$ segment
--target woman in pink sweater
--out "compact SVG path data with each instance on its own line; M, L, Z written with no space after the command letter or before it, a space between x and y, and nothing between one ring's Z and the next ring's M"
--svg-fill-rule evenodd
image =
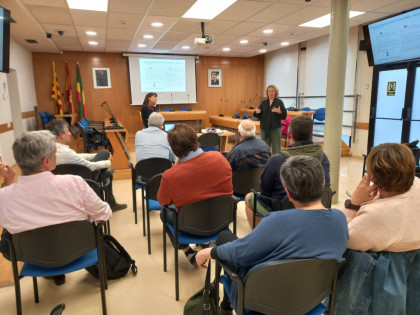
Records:
M401 144L387 143L373 148L367 159L367 173L356 188L351 199L346 200L344 212L347 218L349 231L349 239L348 248L353 250L378 252L382 251L401 252L420 249L420 179L415 177L415 159L410 149L406 146Z

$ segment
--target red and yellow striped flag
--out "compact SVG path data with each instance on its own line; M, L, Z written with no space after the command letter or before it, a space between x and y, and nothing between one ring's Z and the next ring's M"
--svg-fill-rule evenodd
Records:
M53 60L53 81L52 85L51 98L55 100L56 100L57 106L57 111L59 115L62 115L63 113L63 107L59 85L55 68L55 64Z
M82 119L86 117L86 106L84 93L82 83L80 72L79 64L77 62L77 100L80 104L80 118Z
M69 110L70 114L72 114L74 110L73 109L73 102L71 85L70 81L69 70L67 60L66 62L66 73L67 77L66 84L66 98L69 105Z

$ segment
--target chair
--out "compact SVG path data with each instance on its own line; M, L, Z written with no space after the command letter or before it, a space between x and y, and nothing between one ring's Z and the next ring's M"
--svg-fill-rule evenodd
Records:
M95 126L90 126L87 120L82 120L75 124L79 127L79 128L83 138L84 142L84 146L85 152L89 153L92 146L95 150L100 146L104 146L105 150L109 145L109 141L104 130L97 129Z
M148 254L151 255L151 246L150 223L150 211L156 210L161 211L162 207L157 200L157 194L159 190L161 179L163 174L161 173L153 176L150 180L146 186L145 184L145 197L146 205L147 223L146 228L147 226L148 248Z
M325 108L320 108L316 109L313 115L314 125L325 125L324 120L325 122Z
M333 195L337 192L330 189L332 188L328 187L325 187L323 191L323 193L321 197L321 202L325 208L331 208L332 200ZM290 202L287 196L281 201L282 205L282 209L281 210L291 209L295 208L295 207L292 202Z
M279 211L284 210L291 209L295 208L294 204L290 201L288 197L286 196L281 200L273 198L268 197L261 194L261 193L254 190L251 190L253 193L263 198L264 199L269 200L274 203L277 207ZM325 187L323 191L323 193L321 197L321 202L325 208L331 208L332 202L332 198L336 191L332 191L330 187ZM255 228L255 221L256 215L263 217L263 216L258 213L258 212L254 210L257 208L257 198L254 198L253 224L253 228Z
M88 184L98 196L101 200L106 202L109 203L108 201L109 199L108 198L107 189L111 183L111 182L110 178L106 178L104 182L100 184L99 184L93 180L85 178L84 177L85 180ZM105 227L104 232L108 234L111 234L110 227L110 220L106 220L106 225L103 226Z
M172 163L168 159L160 158L152 158L146 159L137 162L135 168L132 163L127 163L131 169L132 173L132 188L133 210L135 214L135 224L137 224L137 202L136 189L142 189L142 206L143 228L143 235L146 236L145 217L145 202L144 204L145 193L144 189L147 185L149 180L155 175L162 173L166 170L172 167Z
M311 111L311 108L309 107L304 107L299 110L301 111Z
M246 309L266 314L287 315L315 314L324 314L322 313L334 314L335 293L336 289L338 264L336 260L324 260L312 258L310 259L294 259L263 263L256 266L249 271L243 280L229 268L221 262L217 260L216 271L216 288L218 289L220 270L221 266L232 280L238 282L238 307L237 314L242 315ZM327 312L324 306L319 304L327 297L330 297L329 308ZM222 284L228 284L224 280L222 275Z
M234 171L232 175L232 179L234 195L238 197L242 202L244 199L246 194L250 192L252 188L253 189L257 190L260 182L260 177L264 169L264 165L256 168Z
M59 164L61 165L56 165L56 167L52 172L53 174L58 175L64 175L66 174L77 175L85 179L88 179L93 180L93 172L87 167L83 165L77 164Z
M167 272L166 245L166 231L169 230L174 237L175 273L175 278L176 300L179 301L179 285L178 262L178 244L198 244L205 243L216 240L219 232L227 228L232 221L233 223L233 230L236 235L236 210L238 200L234 196L228 195L219 196L200 201L183 206L178 209L178 213L175 209L164 206L163 239L164 271ZM169 209L175 213L174 220L174 226L166 222L166 213L165 209Z
M220 151L220 138L218 134L216 133L203 133L198 139L198 141L203 151Z
M54 117L49 113L48 113L49 115L45 114L48 112L42 113L44 112L39 112L39 116L40 116L43 128L44 130L45 128L45 127L48 123L54 119Z
M55 276L79 270L94 265L98 263L103 315L107 313L106 309L105 290L107 286L104 254L103 254L102 231L103 222L96 226L88 221L74 221L70 222L48 226L10 235L6 238L9 244L15 287L17 314L22 314L21 296L20 289L20 278L23 276L29 276L33 277L33 282L35 302L38 303L39 299L37 281L37 277L46 276ZM19 274L17 265L17 261L23 261L24 264Z

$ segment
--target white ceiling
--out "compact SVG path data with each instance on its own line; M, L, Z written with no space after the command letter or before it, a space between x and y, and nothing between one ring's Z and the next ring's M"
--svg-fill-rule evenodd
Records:
M194 38L201 37L200 19L186 19L181 17L196 0L109 0L107 12L98 12L68 9L67 0L0 0L0 5L10 10L12 18L17 22L11 25L11 35L14 40L34 52L88 51L105 52L132 52L186 54L217 56L248 57L257 55L266 41L268 51L279 49L281 41L287 41L293 44L328 34L329 27L318 29L299 27L300 24L331 12L331 0L313 0L309 3L304 0L239 0L212 20L205 20L205 33L214 37L214 44L207 49L194 45ZM350 27L363 24L419 6L419 0L350 0L350 9L367 13L350 20ZM160 29L152 27L151 22L160 22L164 24ZM90 37L84 33L89 30L98 32L96 37ZM267 27L275 31L268 35L261 33ZM98 46L89 46L88 40L98 41ZM38 44L29 44L24 39L35 39ZM143 39L144 34L154 35L154 39ZM249 43L245 45L238 43L242 39L248 39ZM223 47L230 47L230 52L223 52ZM137 47L139 43L148 45L144 48ZM181 49L183 45L191 46L188 50ZM46 38L46 33L51 33L51 39ZM62 30L64 33L61 37L57 32Z

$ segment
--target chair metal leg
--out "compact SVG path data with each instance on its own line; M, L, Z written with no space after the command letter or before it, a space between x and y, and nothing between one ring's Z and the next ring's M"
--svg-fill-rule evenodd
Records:
M146 236L145 218L145 203L144 199L145 197L143 186L142 188L142 210L143 226L143 236Z
M35 303L39 303L39 296L38 291L37 278L35 277L33 277L33 281L34 295Z
M110 223L109 219L106 223L107 229L107 233L110 234L111 234L110 227Z
M20 281L18 272L17 263L15 259L13 260L12 261L12 266L14 279L15 289L16 307L17 311L17 315L22 315L21 295L20 288Z
M104 255L103 248L102 235L97 235L97 242L98 262L98 266L100 285L101 296L102 308L103 315L107 315L106 303L105 290L107 289L106 272L104 261ZM100 230L96 233L101 234Z
M164 272L168 271L167 270L167 266L166 251L166 209L164 208L160 211L164 211L163 216L164 216L163 225L163 252L164 268Z
M146 215L147 213L147 230L148 246L148 253L150 256L151 252L151 244L150 227L150 212L148 204L148 200L146 200L147 204Z
M175 263L175 283L176 297L176 301L179 301L179 281L178 262L178 237L177 222L175 222L174 226L175 226L174 237L174 245ZM175 221L176 221L176 215L175 217Z
M217 261L215 263L215 278L216 294L217 299L216 301L218 307L220 303L219 287L220 279L221 268Z

